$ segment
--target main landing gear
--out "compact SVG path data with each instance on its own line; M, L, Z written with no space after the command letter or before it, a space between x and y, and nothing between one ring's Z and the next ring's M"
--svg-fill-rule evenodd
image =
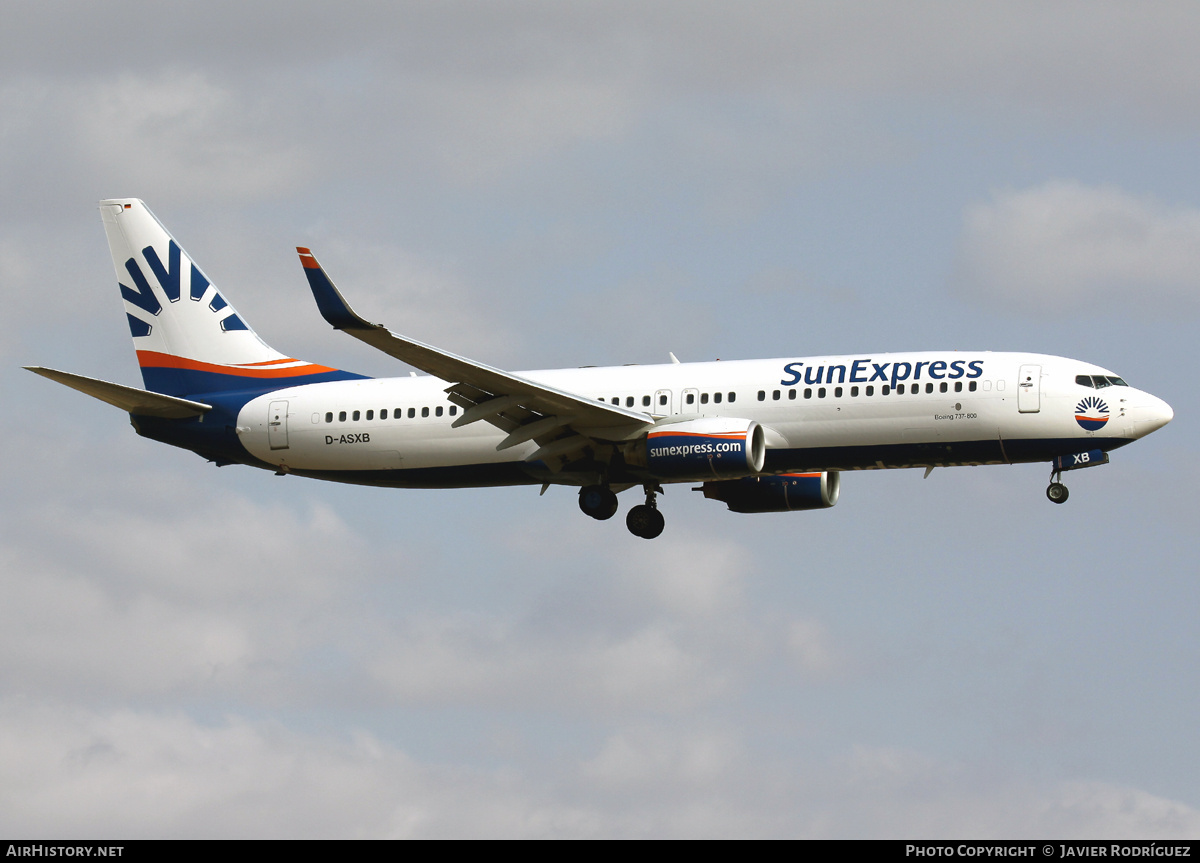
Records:
M662 493L662 487L653 483L644 486L646 494L646 502L630 509L626 519L627 528L636 536L646 539L656 538L663 532L665 524L664 518L657 508L655 498L657 493ZM584 513L598 520L607 520L615 514L618 508L617 495L605 485L588 485L579 490L579 506Z
M1059 504L1065 503L1069 496L1069 492L1066 486L1061 483L1061 470L1053 470L1051 474L1051 481L1046 491L1046 495L1049 500L1054 503Z
M646 493L646 503L631 508L626 519L627 526L631 533L641 538L648 539L656 538L663 532L665 524L664 518L657 508L655 499L656 493L662 493L662 487L652 484L648 484L644 486Z
M584 513L598 520L607 520L615 514L618 508L618 501L615 493L605 485L591 485L580 488L579 497L579 506Z

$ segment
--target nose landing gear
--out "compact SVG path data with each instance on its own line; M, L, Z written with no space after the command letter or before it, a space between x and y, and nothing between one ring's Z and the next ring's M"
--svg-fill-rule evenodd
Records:
M663 532L665 521L662 515L657 509L655 495L662 492L662 487L654 484L648 484L644 486L646 493L646 503L631 508L626 519L627 526L631 533L641 538L648 539L656 538Z
M1046 493L1047 498L1052 502L1057 504L1061 504L1066 502L1069 496L1069 492L1066 486L1060 481L1062 470L1057 468L1052 470L1050 478L1051 482L1047 488Z
M1059 504L1065 503L1069 496L1069 491L1066 486L1059 482L1052 482L1048 487L1046 491L1047 498L1054 503Z
M1053 460L1050 478L1051 482L1046 491L1047 498L1057 504L1063 504L1068 498L1069 494L1066 486L1061 483L1061 476L1064 471L1074 470L1102 465L1109 463L1109 456L1106 451L1098 449L1074 453L1057 457Z

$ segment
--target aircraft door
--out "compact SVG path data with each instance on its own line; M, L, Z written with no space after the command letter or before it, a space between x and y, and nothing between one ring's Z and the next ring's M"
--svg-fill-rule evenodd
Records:
M288 400L271 401L269 408L268 417L268 442L271 450L287 449L289 447L287 426Z
M1018 387L1018 411L1022 413L1040 412L1040 387L1041 365L1022 365L1019 370Z
M672 394L672 390L658 390L655 394L651 413L657 415L668 415L673 413Z

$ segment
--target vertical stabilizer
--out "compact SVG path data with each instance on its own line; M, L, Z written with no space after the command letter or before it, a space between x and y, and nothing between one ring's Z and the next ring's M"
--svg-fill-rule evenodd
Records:
M177 396L232 390L269 389L303 383L359 377L287 357L264 343L229 303L140 199L111 199L99 204L134 344L146 389Z

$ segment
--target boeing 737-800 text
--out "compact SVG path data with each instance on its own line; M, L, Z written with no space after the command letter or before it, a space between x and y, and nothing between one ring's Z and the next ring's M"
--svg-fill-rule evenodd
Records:
M507 372L396 334L355 314L308 249L297 249L315 301L326 322L428 375L376 379L283 356L262 341L140 200L101 201L101 212L146 390L40 367L30 370L128 411L138 434L193 451L219 465L238 463L310 478L388 487L429 488L564 484L579 487L579 506L588 516L607 520L618 510L617 492L640 485L646 499L629 510L626 523L634 535L653 539L664 527L655 499L663 483L698 482L706 498L722 501L733 511L752 513L826 508L838 502L841 470L1051 462L1050 500L1060 504L1068 498L1061 472L1108 463L1109 452L1164 426L1174 415L1164 400L1132 387L1111 371L1072 359L1036 354L937 351Z

